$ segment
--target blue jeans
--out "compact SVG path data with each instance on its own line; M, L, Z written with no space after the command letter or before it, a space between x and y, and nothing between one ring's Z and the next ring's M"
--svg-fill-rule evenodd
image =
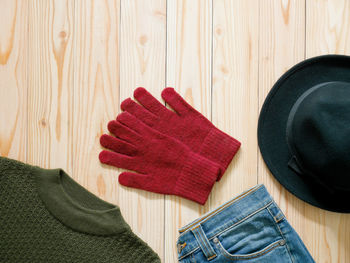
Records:
M308 263L314 261L300 238L287 221L284 215L276 204L263 185L259 185L238 196L214 210L210 212L179 230L180 234L177 245L179 259L180 263L210 262L214 263L219 262L237 262L241 263L245 262L253 263L258 262L277 263Z

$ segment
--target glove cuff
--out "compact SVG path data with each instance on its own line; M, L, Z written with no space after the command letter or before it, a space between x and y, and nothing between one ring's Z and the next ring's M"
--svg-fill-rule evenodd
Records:
M205 138L201 147L200 154L205 157L216 163L220 166L220 171L217 180L218 181L220 180L234 156L237 152L240 147L241 143L237 140L216 128L213 128Z
M196 202L202 205L206 202L220 171L220 167L216 164L205 158L195 153L192 153L187 157L181 172L181 177L177 181L175 187L175 194L191 200Z

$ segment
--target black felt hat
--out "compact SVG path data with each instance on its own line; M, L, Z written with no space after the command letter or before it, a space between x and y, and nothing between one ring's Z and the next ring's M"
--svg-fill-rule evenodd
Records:
M346 213L350 213L350 57L339 55L325 55L306 60L296 65L285 73L275 84L268 95L264 103L260 114L258 126L258 142L263 159L273 175L281 184L297 197L313 205L327 210Z

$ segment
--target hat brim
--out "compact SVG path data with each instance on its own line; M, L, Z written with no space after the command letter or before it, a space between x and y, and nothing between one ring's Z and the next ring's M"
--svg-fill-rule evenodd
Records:
M272 88L267 97L262 107L259 118L258 127L258 142L263 159L274 177L290 192L302 200L317 207L335 212L350 213L350 202L346 201L350 197L344 198L344 194L340 194L336 193L331 196L322 189L317 184L298 174L288 167L288 163L292 156L287 145L286 132L286 125L290 110L299 97L307 90L318 84L331 81L339 81L350 82L350 57L341 55L325 55L308 59L296 65L282 75Z

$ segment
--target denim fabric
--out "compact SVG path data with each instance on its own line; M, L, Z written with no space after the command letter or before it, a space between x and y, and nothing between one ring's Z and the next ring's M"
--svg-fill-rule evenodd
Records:
M179 262L184 263L207 262L246 262L253 263L258 262L277 263L308 263L314 261L298 235L286 220L284 215L276 204L263 185L259 185L238 196L214 210L210 212L179 230L180 234L177 245L178 250Z

